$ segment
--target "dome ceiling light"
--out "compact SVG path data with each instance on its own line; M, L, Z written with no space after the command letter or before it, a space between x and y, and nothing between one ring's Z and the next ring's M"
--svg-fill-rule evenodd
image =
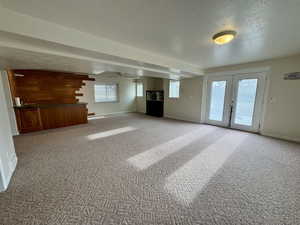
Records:
M223 31L218 33L213 36L213 39L216 44L221 45L226 44L232 41L235 37L237 33L236 31L230 30L226 30L228 31Z

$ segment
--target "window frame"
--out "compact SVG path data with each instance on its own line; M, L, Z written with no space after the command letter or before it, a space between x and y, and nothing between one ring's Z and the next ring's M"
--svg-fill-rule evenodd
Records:
M144 85L142 81L137 81L136 84L136 97L140 97L138 98L144 97ZM142 87L142 95L138 95L138 85L141 85Z
M180 97L180 80L174 80L170 79L169 82L169 89L167 90L169 90L168 94L168 98L173 99L179 99ZM174 97L176 96L170 96L171 92L170 89L171 91L171 83L173 82L178 82L179 83L178 88L178 96Z
M110 83L106 82L108 83L102 82L104 83L98 83L94 84L93 95L94 93L94 102L95 104L100 103L118 103L119 101L119 84L117 83ZM108 85L112 86L110 85L115 85L116 87L116 100L102 101L96 101L96 88L94 88L98 85L98 86L103 85L109 86Z

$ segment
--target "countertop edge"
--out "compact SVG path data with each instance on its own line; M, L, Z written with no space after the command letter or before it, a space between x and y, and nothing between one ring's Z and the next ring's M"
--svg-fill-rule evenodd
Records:
M69 107L78 106L87 105L87 103L81 102L77 103L52 103L54 104L50 103L46 103L34 104L28 104L19 106L15 106L13 107L17 109L28 108L36 108L53 107L61 106L64 107Z

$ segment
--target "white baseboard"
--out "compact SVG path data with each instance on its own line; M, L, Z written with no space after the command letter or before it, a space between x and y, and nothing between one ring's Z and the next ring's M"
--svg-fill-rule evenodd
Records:
M17 162L18 160L16 155L14 155L11 160L9 166L10 164L10 168L11 174L12 175L16 168L17 164Z
M300 138L295 137L291 137L283 135L273 133L269 132L263 132L262 130L261 135L275 138L284 140L296 142L300 142Z
M11 135L13 136L19 136L20 134L17 130L16 132Z
M3 184L2 190L0 190L0 192L6 191L6 189L7 189L14 172L16 168L17 164L17 157L15 154L11 159L9 163L9 170L8 175L7 173L5 177L3 177L3 182L2 186Z
M120 114L131 113L136 112L134 111L121 111L119 112L106 113L102 114L97 114L87 117L90 118L103 116L107 116Z

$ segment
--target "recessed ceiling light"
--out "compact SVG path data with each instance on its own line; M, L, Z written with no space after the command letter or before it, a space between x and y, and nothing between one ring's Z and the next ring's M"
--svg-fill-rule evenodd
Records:
M221 45L231 42L235 37L236 35L236 31L230 30L226 31L223 31L218 33L213 36L213 39L216 44Z
M173 68L168 69L173 73L181 73L181 70L179 69Z
M140 70L137 70L137 75L139 76L143 76L144 75L144 71L142 69L138 69Z
M98 75L99 75L105 72L104 70L98 70L100 71L96 71L95 74Z

